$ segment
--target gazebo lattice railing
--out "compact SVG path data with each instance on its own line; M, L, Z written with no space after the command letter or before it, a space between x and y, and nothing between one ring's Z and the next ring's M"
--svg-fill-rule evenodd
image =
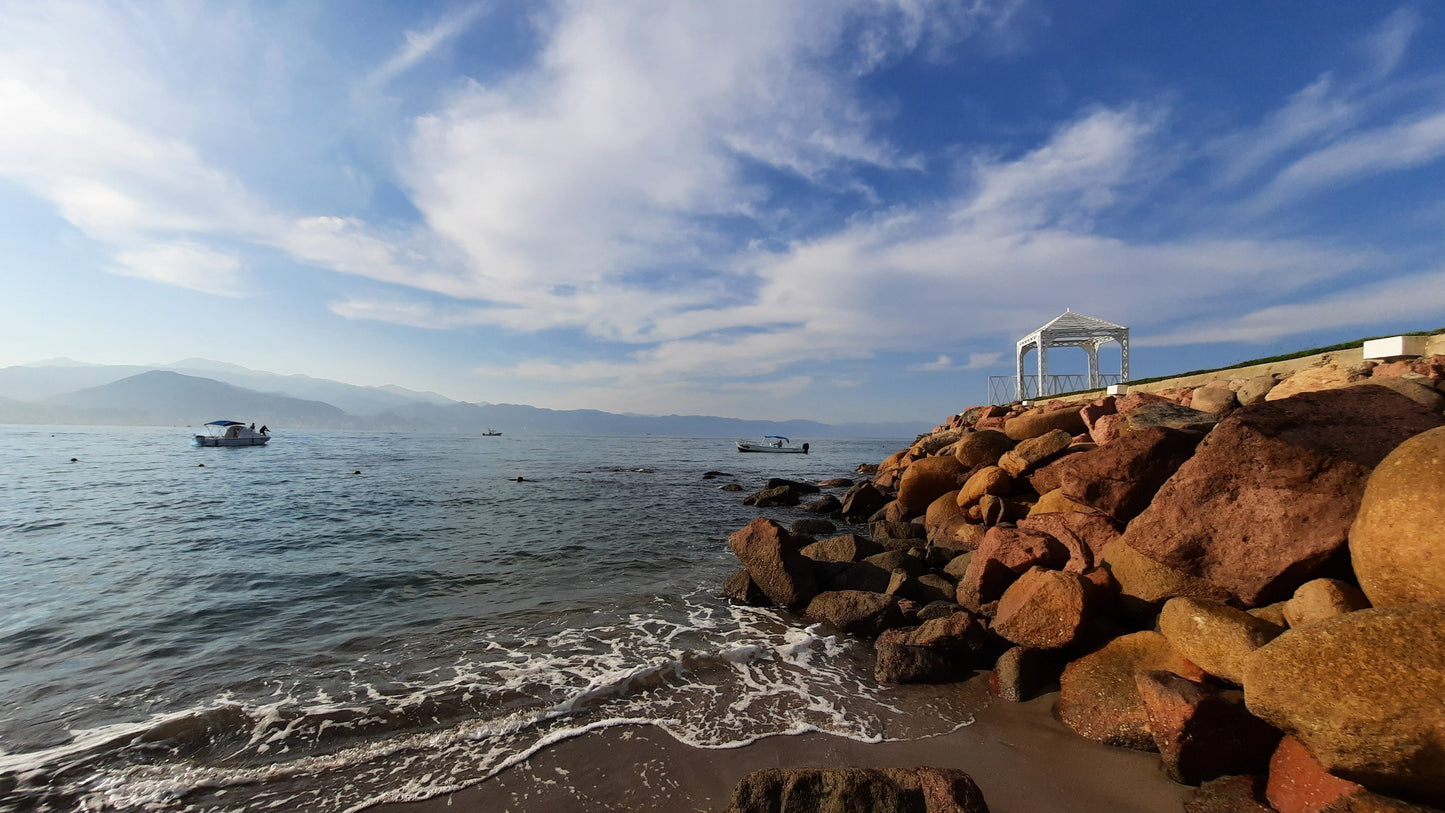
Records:
M994 397L1006 395L995 389L995 379L1007 377L990 377L990 402L995 404L1050 396L1065 392L1095 389L1129 380L1129 329L1125 326L1066 310L1067 311L1017 342L1016 368L1012 397ZM1049 375L1048 370L1048 350L1059 347L1078 347L1084 349L1088 357L1088 375ZM1100 374L1099 369L1099 347L1111 341L1118 342L1121 350L1120 372L1116 375ZM1037 375L1025 375L1024 359L1030 349L1037 351Z

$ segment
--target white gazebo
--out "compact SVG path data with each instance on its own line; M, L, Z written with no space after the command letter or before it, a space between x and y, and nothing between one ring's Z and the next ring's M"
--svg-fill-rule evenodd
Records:
M1107 321L1066 310L1064 313L1018 341L1016 360L1016 397L1022 399L1030 397L1031 392L1039 397L1077 389L1099 389L1106 383L1118 383L1129 379L1129 328ZM1079 347L1086 351L1088 358L1087 380L1082 376L1048 376L1048 350L1059 347ZM1119 376L1101 376L1099 369L1099 346L1110 341L1119 343L1121 350L1121 366ZM1030 388L1026 379L1024 357L1031 348L1037 351L1037 390ZM1116 381L1103 381L1107 377Z

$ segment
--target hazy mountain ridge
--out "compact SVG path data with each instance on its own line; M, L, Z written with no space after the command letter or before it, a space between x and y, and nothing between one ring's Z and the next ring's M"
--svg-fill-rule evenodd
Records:
M803 439L827 437L910 437L930 427L903 422L831 424L805 420L762 421L699 415L625 415L594 410L555 410L524 405L457 402L435 393L417 392L398 387L363 387L306 376L285 376L203 359L186 359L173 365L85 365L67 360L28 366L0 368L0 423L92 425L198 425L217 418L269 424L274 429L325 429L478 433L491 427L501 431L570 434L642 434L743 436L785 434Z

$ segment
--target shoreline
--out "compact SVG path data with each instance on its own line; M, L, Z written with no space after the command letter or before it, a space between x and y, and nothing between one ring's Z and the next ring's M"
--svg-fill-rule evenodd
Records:
M417 802L381 803L364 808L375 813L455 813L459 811L705 811L719 813L727 808L734 787L747 774L758 769L784 767L911 767L922 765L959 768L970 774L982 789L992 813L1031 813L1063 809L1079 813L1142 813L1180 809L1192 789L1172 782L1160 770L1157 754L1110 747L1077 736L1052 714L1059 695L1055 690L1021 704L994 699L976 713L974 722L955 731L925 739L870 743L822 733L770 736L738 748L708 749L684 744L654 725L623 725L595 731L555 744L477 785ZM971 690L987 695L988 672L981 672L964 684Z

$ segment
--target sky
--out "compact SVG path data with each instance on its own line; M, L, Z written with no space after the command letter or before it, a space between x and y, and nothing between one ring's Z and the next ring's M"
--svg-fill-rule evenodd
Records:
M986 398L988 377L1013 374L1015 341L1068 309L1130 327L1132 377L1163 375L1354 339L1445 326L1445 8L1434 4L976 0L645 2L0 2L0 367L60 357L102 364L150 364L200 356L273 372L433 391L462 400L636 413L934 423ZM1050 353L1050 372L1084 372L1085 355L1078 349ZM1118 372L1117 347L1102 349L1103 371Z

